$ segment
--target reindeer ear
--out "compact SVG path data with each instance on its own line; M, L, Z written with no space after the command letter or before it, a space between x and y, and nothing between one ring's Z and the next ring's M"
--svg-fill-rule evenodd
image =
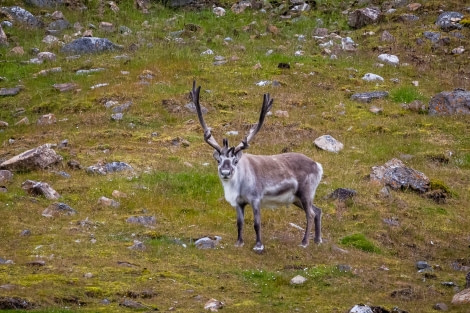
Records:
M214 150L213 156L217 161L218 162L220 163L221 159L220 156L220 152L216 150Z
M238 150L240 151L236 152L235 157L239 160L240 160L243 154L242 150Z

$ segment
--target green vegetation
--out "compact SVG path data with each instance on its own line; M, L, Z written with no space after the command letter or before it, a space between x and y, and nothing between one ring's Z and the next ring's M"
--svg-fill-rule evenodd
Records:
M459 45L469 47L469 27L462 28L464 39L449 35L449 45L437 48L425 39L422 45L415 44L425 30L435 30L435 17L443 10L462 10L462 1L424 1L419 24L399 22L400 14L409 13L406 6L387 16L385 22L352 31L347 24L348 1L316 0L316 8L288 19L278 17L283 12L248 10L238 15L230 11L233 0L218 3L228 9L225 17L215 17L210 7L175 9L164 7L165 1L153 1L147 15L134 8L134 1L115 1L121 11L112 12L107 1L88 0L84 12L71 7L58 7L71 24L94 25L93 36L105 37L122 46L124 50L69 59L60 52L60 46L43 43L44 29L4 28L10 43L0 49L0 88L23 86L16 97L0 97L0 119L10 125L0 130L0 161L42 144L69 141L66 147L55 149L65 160L56 169L15 173L12 181L4 184L8 192L0 192L0 257L15 264L0 264L0 297L20 297L39 305L30 312L134 312L121 304L127 298L159 311L202 312L207 300L214 298L224 302L223 312L345 312L357 303L365 303L417 313L430 312L436 302L448 303L450 312L467 313L468 307L449 305L455 290L440 283L449 280L462 287L465 273L452 268L453 262L469 266L470 141L468 116L438 117L403 109L401 104L419 100L426 104L436 93L461 88L470 89L468 74L468 53L453 56L448 52ZM323 244L299 248L303 233L291 224L305 227L305 214L295 206L262 211L262 232L266 252L255 254L252 208L246 207L245 247L236 248L236 214L224 198L210 147L205 142L196 115L185 108L194 78L201 87L201 104L208 109L205 119L219 142L225 136L235 146L258 117L263 93L270 93L274 100L274 110L288 111L289 117L269 116L247 153L273 154L290 151L303 153L321 163L325 173L316 195L316 205L323 209ZM431 178L431 195L420 195L410 191L393 191L386 197L368 178L372 167L383 164L394 157ZM46 182L61 194L60 200L79 212L74 216L43 217L41 212L55 201L27 194L20 186L27 179ZM334 48L337 59L331 58L312 36L316 27L324 27L342 37L350 36L358 45L356 53ZM136 171L102 176L68 168L67 161L76 160L85 168L100 162L120 161L129 163ZM312 140L327 133L344 143L345 149L335 154L316 149ZM365 104L350 100L352 93L388 90L391 96ZM112 110L104 106L109 101L133 102L121 121L111 120ZM356 189L357 195L346 203L330 200L325 197L338 187ZM28 64L32 48L55 53L58 60L41 64ZM222 236L218 249L198 250L193 242L204 236ZM376 67L377 55L383 52L399 55L401 66ZM132 34L106 33L97 26L103 21L131 28ZM131 216L155 216L157 224L146 227L125 222ZM420 259L440 268L432 273L436 278L418 273L414 265ZM51 86L71 81L79 86L75 92L59 92ZM58 120L54 125L36 125L37 118L52 112ZM375 73L385 78L384 83L366 83L360 78L366 73ZM120 207L110 208L97 203L102 195L120 202ZM50 22L50 10L27 6L30 11ZM392 293L407 286L414 292L411 298L393 297ZM308 279L304 284L293 286L289 281L298 274ZM397 39L391 43L379 40L385 29ZM105 70L80 76L76 70L102 68ZM3 0L1 6L24 5L20 0ZM58 37L69 41L75 31L70 28ZM38 72L60 66L62 71L43 75ZM10 50L17 45L24 49L24 55L13 54ZM214 65L214 56L224 56L226 64ZM259 81L276 81L279 85L256 86ZM371 105L384 109L378 116L369 111ZM143 244L144 250L130 249L137 240ZM29 118L29 124L16 124L23 116ZM126 195L120 197L112 196L115 189ZM288 63L290 68L278 68L279 63ZM56 174L65 170L71 178ZM42 259L44 266L30 263ZM225 135L236 129L240 135ZM215 55L202 54L210 48ZM107 87L90 88L106 82ZM20 235L26 228L32 235Z
M350 235L341 238L340 243L346 246L350 246L367 252L380 253L380 249L374 245L371 241L366 238L364 234L358 233Z

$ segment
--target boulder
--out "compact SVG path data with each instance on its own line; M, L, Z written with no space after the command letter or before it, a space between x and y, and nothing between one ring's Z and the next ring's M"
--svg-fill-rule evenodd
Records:
M1 9L9 14L15 21L28 27L35 28L39 28L43 26L43 23L31 13L28 11L18 6L13 6L11 7L1 7Z
M370 175L370 181L377 182L390 187L395 190L406 189L411 189L418 192L423 193L427 192L430 188L430 181L428 177L421 172L405 166L401 160L395 158L385 163L383 166L374 166Z
M61 161L63 158L55 152L52 148L53 144L45 144L38 147L24 152L0 164L0 168L4 169L13 170L30 170L43 169L48 167Z
M363 9L358 9L349 14L348 19L348 25L353 28L357 28L355 29L361 28L367 25L373 24L379 22L382 18L383 16L379 10L375 8L361 8Z
M464 114L470 114L470 92L461 89L457 89L450 92L442 92L436 95L430 100L429 104L429 108L428 115L441 115Z
M91 37L82 37L75 40L63 46L61 50L62 53L71 54L80 54L97 53L109 51L119 50L123 47L113 43L109 40L105 38Z
M442 12L438 17L436 23L436 25L440 27L441 30L448 32L456 29L460 29L464 26L458 22L463 19L464 15L462 13L456 12Z

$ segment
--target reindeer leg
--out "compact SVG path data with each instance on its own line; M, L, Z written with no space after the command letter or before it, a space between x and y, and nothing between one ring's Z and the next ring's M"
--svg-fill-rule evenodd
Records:
M246 204L241 204L243 205L237 204L236 208L237 216L237 221L238 237L237 241L235 245L237 247L241 247L244 245L243 236L244 216L244 211Z
M256 235L256 243L253 249L257 252L262 252L264 249L264 245L262 244L261 237L261 229L260 202L258 199L257 201L253 201L251 205L252 205L254 218L254 228Z
M319 208L313 205L313 209L315 213L314 221L315 225L315 233L314 242L318 244L322 243L321 232L321 224L322 210Z
M310 202L310 198L308 195L307 197L303 195L299 197L299 201L294 202L294 206L295 205L304 210L306 215L306 228L304 236L300 245L301 247L306 248L309 244L309 238L313 223L314 223L315 217L315 211L312 204Z

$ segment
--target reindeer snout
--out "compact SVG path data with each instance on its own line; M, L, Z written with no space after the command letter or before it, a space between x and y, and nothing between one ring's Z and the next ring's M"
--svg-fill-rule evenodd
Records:
M229 177L231 173L232 172L228 169L222 169L221 168L220 173L223 177Z

